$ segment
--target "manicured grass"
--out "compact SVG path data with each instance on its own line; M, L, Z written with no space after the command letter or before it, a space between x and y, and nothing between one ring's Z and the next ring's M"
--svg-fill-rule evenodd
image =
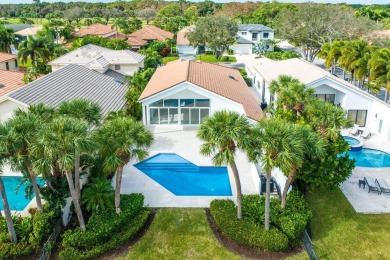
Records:
M357 214L340 189L336 189L332 191L321 190L311 193L306 197L313 212L313 217L310 225L315 251L319 259L390 259L390 251L389 247L390 235L390 214L379 214L375 215ZM307 255L303 252L301 255L292 259L307 259ZM364 190L360 192L368 192Z
M178 56L175 56L171 57L164 57L162 58L162 62L163 64L167 64L168 62L178 60L179 58Z
M226 63L232 63L236 62L236 58L231 56L227 56L228 58L228 60L224 60L225 55L218 60L216 59L214 55L207 54L203 54L201 55L196 55L196 60L199 60L212 63L217 63L221 62Z
M143 238L131 248L128 254L124 259L239 259L241 258L226 249L216 240L210 227L204 209L194 209L170 208L168 209L159 209L156 214L153 223Z

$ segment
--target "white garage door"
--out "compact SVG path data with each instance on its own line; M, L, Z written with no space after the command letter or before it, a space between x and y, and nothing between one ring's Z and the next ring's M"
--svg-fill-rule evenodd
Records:
M252 45L250 44L235 44L230 47L234 52L234 54L252 54Z
M188 45L177 45L177 53L182 54L187 54L196 55L196 48L193 47Z

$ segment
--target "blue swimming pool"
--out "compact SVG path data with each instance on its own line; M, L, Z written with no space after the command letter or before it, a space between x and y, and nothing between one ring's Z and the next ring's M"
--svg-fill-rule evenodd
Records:
M11 210L15 210L22 211L28 205L31 200L25 198L25 193L24 191L27 185L28 184L23 184L19 189L19 193L16 193L15 189L17 188L20 183L20 181L21 177L8 176L4 176L0 178L2 179L4 184L9 206ZM38 178L37 180L39 185L43 186L44 182L42 179ZM4 209L2 202L2 200L0 200L0 210Z
M355 165L361 167L379 168L384 167L390 167L390 154L387 153L382 151L373 149L364 148L360 151L349 151L349 157L355 159L356 161Z
M198 166L183 158L174 153L160 153L146 160L134 165L138 169L177 196L231 196L232 193L227 168L225 167Z
M347 142L351 148L349 149L352 151L361 151L363 146L363 142L362 142L359 140L355 138L348 136L343 136L343 137Z

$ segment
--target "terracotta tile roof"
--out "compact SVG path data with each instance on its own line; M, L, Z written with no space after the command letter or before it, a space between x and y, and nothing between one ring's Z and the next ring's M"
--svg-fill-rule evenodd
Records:
M148 40L153 40L164 41L169 38L170 39L174 38L174 34L170 32L165 31L153 25L147 25L147 26L128 35L128 42L133 46L142 46L146 44Z
M116 39L122 39L122 40L126 39L126 35L120 33L116 34L114 31L112 34L107 36L107 38Z
M16 59L18 57L15 55L3 52L0 52L0 62L4 62L12 59Z
M238 70L210 63L184 60L177 60L157 69L139 99L140 101L144 99L166 90L176 85L186 81L238 103L242 104L246 114L250 119L258 120L262 118L263 113L259 105L256 101Z
M106 25L98 23L90 25L86 28L81 29L75 32L74 35L82 37L88 35L98 35L103 36L110 33L115 32L115 29L112 28L111 25Z
M3 96L23 86L24 84L23 79L24 73L19 71L14 71L0 70L0 84L5 85L2 87L0 87L0 96Z
M190 43L187 37L186 38L186 34L190 32L194 27L195 26L189 26L191 27L187 27L183 29L177 33L177 45L189 45Z

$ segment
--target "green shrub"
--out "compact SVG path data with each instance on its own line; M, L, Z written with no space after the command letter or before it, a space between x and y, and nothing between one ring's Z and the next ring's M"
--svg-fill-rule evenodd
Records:
M144 198L142 194L132 194L128 195L121 195L121 214L116 214L114 210L109 211L99 214L92 214L86 226L87 230L83 232L79 229L69 230L64 233L62 245L65 247L74 247L80 249L80 250L93 248L95 246L105 242L108 239L120 232L127 222L140 212L143 207L143 200Z
M270 230L266 231L264 230L262 238L264 238L263 239L262 243L264 248L268 250L277 252L280 251L284 251L288 249L289 245L289 241L287 236L276 228L271 228Z
M34 244L30 244L26 242L20 242L16 243L0 243L0 259L14 259L31 254L36 247L38 245Z
M204 54L209 55L214 55L214 52L212 51L205 51Z
M0 244L10 242L9 239L9 234L6 232L0 231Z
M102 254L123 244L131 238L136 232L142 228L146 221L150 213L150 209L142 209L134 218L129 220L122 226L121 231L115 234L110 238L105 241L85 250L81 250L77 248L73 247L67 247L63 249L60 253L60 259L91 259L96 257Z
M43 213L39 213L35 214L32 220L33 231L32 232L29 239L30 243L35 243L35 242L41 245L46 242L46 241L49 237L50 236L57 221L60 216L60 211L58 210L48 209L50 208L46 207Z
M229 61L229 57L227 56L222 56L221 59L222 62L226 62Z

